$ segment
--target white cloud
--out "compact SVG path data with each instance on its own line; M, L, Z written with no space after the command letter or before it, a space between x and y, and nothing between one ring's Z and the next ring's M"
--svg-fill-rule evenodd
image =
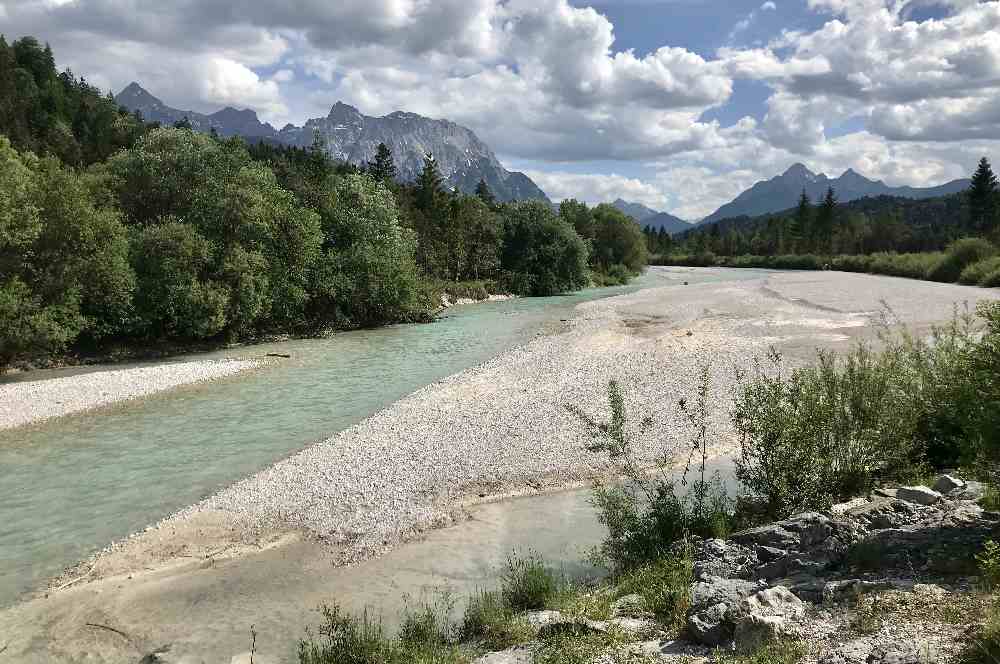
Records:
M629 202L640 203L654 209L662 209L667 202L665 196L658 186L637 179L614 174L580 174L576 173L528 170L524 173L532 178L556 202L573 197L592 205L609 202L619 198Z
M966 174L982 153L995 149L1000 123L1000 2L935 0L951 8L945 19L910 21L913 7L933 4L927 0L807 0L826 21L817 30L789 32L759 48L722 48L711 58L668 44L644 54L617 48L612 22L593 9L573 6L566 0L346 0L324 3L243 3L238 12L221 0L137 3L132 0L78 0L60 5L37 0L0 0L0 14L7 34L37 34L52 43L59 61L103 88L119 88L136 79L173 106L211 112L223 105L249 106L275 125L322 115L340 98L373 115L404 109L465 124L502 154L557 164L533 174L556 199L568 194L593 202L619 196L694 218L708 213L754 181L775 175L796 160L836 175L846 167L899 184L933 184ZM702 119L705 112L728 102L736 79L758 80L773 88L763 118L746 118L727 127ZM586 160L638 160L661 163L658 174L643 180L611 174L576 175L557 163ZM734 26L734 39L764 12L777 12L777 2L768 0ZM831 130L848 120L864 122L865 130L839 137Z

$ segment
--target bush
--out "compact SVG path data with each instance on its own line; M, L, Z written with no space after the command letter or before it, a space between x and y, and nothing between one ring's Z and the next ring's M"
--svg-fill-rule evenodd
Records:
M582 419L595 440L590 451L606 453L616 469L616 475L625 478L625 483L609 485L595 484L591 502L598 511L599 520L609 531L595 556L595 562L607 563L617 572L633 568L667 555L675 543L691 534L713 537L726 535L733 517L733 505L719 476L710 480L705 477L708 449L709 372L706 366L702 371L701 382L694 406L681 399L679 408L690 424L693 433L690 460L700 454L700 476L693 482L687 495L678 497L673 482L663 474L652 477L633 455L633 444L621 391L616 381L609 382L608 395L611 416L608 422L598 423L576 407L569 406L570 411ZM644 430L653 424L649 417L641 423Z
M535 201L506 205L503 211L504 227L501 263L505 276L505 287L520 295L542 296L553 295L577 290L587 284L588 247L569 223L557 216L548 204Z
M501 578L501 595L506 606L515 611L541 610L558 594L563 584L558 575L538 556L533 554L525 557L508 556L505 571Z
M510 605L505 600L501 592L483 590L470 597L459 632L461 640L467 642L474 641L491 650L500 651L527 641L533 636L533 631L527 621L517 615Z
M911 471L917 455L912 443L910 413L900 406L897 380L904 372L898 353L876 353L865 346L859 346L840 361L829 353L821 353L816 366L796 370L786 379L782 373L780 355L771 353L773 372L767 372L758 361L751 373L740 374L732 419L741 440L741 456L736 462L737 475L751 499L761 500L770 516L784 516L798 511L828 508L832 503L871 488L876 476L899 477Z
M679 631L683 629L687 610L690 604L689 587L694 580L692 560L687 556L663 556L647 564L634 568L616 578L615 591L619 597L636 593L643 597L645 609L653 613L659 621Z
M902 480L921 474L927 465L938 468L974 463L989 468L1000 455L1000 322L1000 303L981 304L978 319L970 314L956 315L950 324L935 330L928 341L903 334L882 336L883 348L877 352L862 344L841 358L820 352L817 364L783 375L780 357L772 353L770 372L758 360L752 372L740 374L732 418L741 439L741 457L736 461L737 475L751 499L762 501L768 515L781 517L802 510L823 508L871 489L877 481Z
M948 247L944 259L928 273L928 278L934 281L954 283L958 281L964 270L970 265L995 255L997 250L990 242L981 238L964 238L954 242Z
M1000 282L992 283L996 276L1000 276L1000 256L995 256L983 259L969 265L963 270L959 278L960 283L968 285L977 285L987 287L991 287L995 285L1000 285Z

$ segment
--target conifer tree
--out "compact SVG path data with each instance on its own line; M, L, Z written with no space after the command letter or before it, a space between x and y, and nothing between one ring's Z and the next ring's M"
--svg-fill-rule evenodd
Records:
M424 160L424 167L416 183L416 197L417 207L426 213L432 211L437 205L442 194L442 179L435 159L432 154L427 153Z
M378 145L376 151L374 160L368 163L367 168L370 175L378 181L391 182L396 179L397 172L392 152L390 148L383 142Z
M979 231L989 231L996 224L998 188L997 177L993 172L990 163L984 156L980 161L976 172L973 176L968 193L970 212L970 221L973 229Z
M478 198L491 207L496 205L496 199L493 193L490 189L484 178L481 178L475 190L475 194Z
M816 217L815 230L815 239L813 243L813 249L820 252L828 252L831 247L831 239L833 234L836 214L837 200L833 188L830 187L818 209Z
M808 195L803 187L796 212L791 221L788 237L789 249L794 252L801 252L804 248L804 239L808 237L812 224L812 205Z

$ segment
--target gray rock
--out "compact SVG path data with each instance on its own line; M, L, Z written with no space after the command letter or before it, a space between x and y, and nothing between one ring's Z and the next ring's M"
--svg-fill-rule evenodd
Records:
M763 616L751 614L743 618L736 624L733 637L735 649L740 652L751 652L785 637L792 635L795 631L788 620L779 616Z
M766 563L779 559L787 555L787 550L766 546L758 546L755 551L756 554L759 561Z
M475 660L472 664L530 664L533 660L533 654L531 650L523 647L516 647L504 651L489 653Z
M787 618L801 618L805 612L805 604L787 588L783 586L776 586L759 592L742 601L738 606L742 613L746 615L769 616L777 616Z
M694 566L695 579L704 580L710 577L737 578L746 578L751 576L750 572L759 562L753 549L736 543L718 539L710 539L704 541L696 551Z
M760 545L778 548L790 548L798 545L800 540L798 536L777 524L772 524L743 531L731 536L731 540L744 545Z
M825 541L833 534L834 529L830 518L822 514L813 512L799 514L777 524L782 528L799 535L799 546L803 548L812 547Z
M950 475L945 474L938 477L931 488L941 494L949 494L954 491L966 488L966 482Z
M816 664L868 664L869 659L872 649L871 644L865 640L857 640L842 645L832 651L821 656Z
M894 488L879 488L874 491L875 495L883 497L892 498L896 498L898 493L898 489Z
M942 495L936 491L924 486L914 486L910 487L901 487L897 493L897 497L901 500L912 503L928 506L935 505L943 499Z
M930 661L937 661L933 658L924 657L929 653L921 652L921 647L913 642L908 643L898 643L875 647L867 659L867 664L925 664Z
M822 590L823 602L826 604L839 603L846 600L854 599L859 595L891 589L896 586L889 581L867 581L859 579L847 579L827 582Z
M733 637L734 625L726 619L730 607L724 603L719 603L688 615L686 624L689 632L695 642L710 646L718 646L729 643Z
M689 613L695 613L719 604L734 606L746 598L765 588L766 584L737 579L726 579L718 577L711 577L705 581L697 582L691 585L690 599L691 603Z

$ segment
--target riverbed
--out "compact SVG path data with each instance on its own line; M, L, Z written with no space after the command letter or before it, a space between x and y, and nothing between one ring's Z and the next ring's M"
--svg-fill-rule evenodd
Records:
M998 295L995 291L861 275L710 270L654 270L649 278L666 280L665 284L603 301L567 303L558 321L550 308L521 344L488 361L427 386L325 441L181 510L175 516L83 564L56 585L72 584L64 590L0 613L0 633L11 634L12 661L119 661L160 640L175 644L173 653L216 662L237 653L255 615L275 633L266 657L287 659L312 603L360 595L349 588L391 588L370 596L376 608L391 608L385 601L428 584L413 579L462 577L461 569L485 569L503 555L495 549L514 540L462 535L469 498L553 488L600 474L606 468L585 450L586 433L565 406L572 403L595 417L603 416L607 379L623 380L631 413L653 415L657 425L640 450L651 459L665 449L684 449L687 434L673 405L696 390L700 366L708 364L719 402L725 403L735 367L775 346L793 362L807 361L816 347L844 349L855 339L871 336L885 300L899 319L918 332L949 317L955 304ZM264 400L252 389L256 376L206 387L205 400L217 408L202 410L201 397L176 405L178 426L194 418L186 433L207 427L215 436L201 439L205 467L191 470L191 460L176 462L178 477L197 477L198 470L220 474L212 449L231 445L237 458L240 440L228 444L224 430L233 414L220 412L213 395L230 388L235 415L251 419L244 436L269 425L241 406L241 392L258 408ZM522 504L527 534L542 527L555 531L554 542L537 536L546 556L560 555L559 544L593 542L600 534L579 524L572 515L592 514L577 501L549 509L560 496L499 503L491 508L499 529ZM182 500L186 487L167 473L141 475L149 492ZM733 443L723 407L713 412L713 442L722 450ZM294 414L309 399L301 395L289 415L285 401L276 400L266 412L283 414L285 424L300 426ZM137 642L123 642L86 626L86 622L112 624ZM140 413L94 414L98 431L114 415L130 418ZM435 540L439 547L411 559L408 552ZM416 371L447 370L424 356ZM383 558L370 559L402 541L420 538L427 539L398 547ZM350 559L369 560L358 565L334 573L335 565ZM47 531L37 532L39 551L47 552ZM388 365L380 376L387 381L400 369ZM465 574L469 582L483 583L489 575ZM425 533L425 529L457 522L455 528ZM492 558L470 543L482 539ZM456 561L452 572L440 567L442 559ZM392 392L376 381L373 393ZM434 539L459 532L459 540ZM72 438L62 441L62 449L72 449ZM127 438L126 448L143 441Z

